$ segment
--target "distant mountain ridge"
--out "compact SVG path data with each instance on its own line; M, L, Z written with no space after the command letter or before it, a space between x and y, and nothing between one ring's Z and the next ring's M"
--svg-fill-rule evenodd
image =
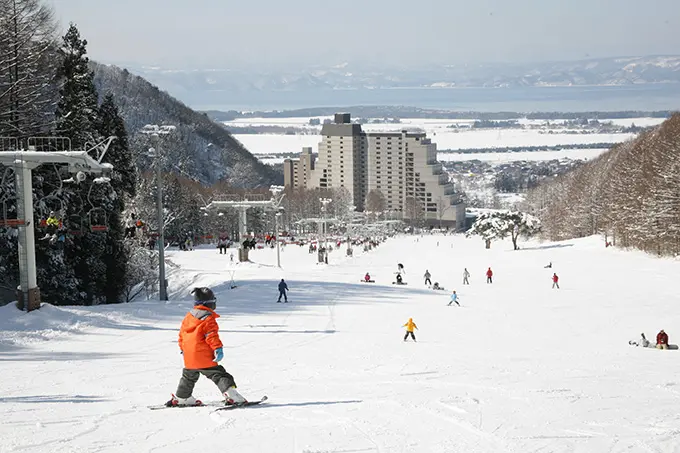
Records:
M267 187L273 184L282 184L283 175L271 167L261 163L237 140L221 125L213 121L206 115L193 110L141 77L132 74L126 70L113 66L91 63L95 76L95 85L100 93L112 93L125 123L133 144L137 142L136 148L142 148L141 144L146 138L139 133L145 124L167 124L177 126L176 132L166 139L173 144L164 147L168 163L168 171L172 171L199 182L208 185L223 181L234 187L241 188ZM148 168L148 159L139 151L137 162L143 171Z
M131 68L131 70L189 103L205 101L207 92L222 95L229 93L255 93L285 91L304 92L319 90L343 90L429 87L436 88L457 87L462 88L489 87L574 86L617 86L666 83L680 83L680 55L586 59L585 60L526 64L422 65L412 68L377 68L346 63L332 66L323 66L295 71L252 71L229 69L193 70L181 70L145 67Z

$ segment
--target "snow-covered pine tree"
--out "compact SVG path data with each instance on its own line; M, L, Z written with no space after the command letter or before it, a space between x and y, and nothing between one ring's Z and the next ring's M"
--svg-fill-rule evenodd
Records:
M480 215L465 236L479 235L487 244L488 249L491 241L503 239L509 236L512 241L514 250L518 250L517 240L521 236L529 237L539 232L541 224L539 219L533 215L516 211L511 212L505 211L494 211L484 213Z
M506 235L507 225L497 214L496 212L485 212L478 217L471 227L466 233L467 238L474 235L480 236L486 242L486 248L490 248L491 241L498 239L502 239Z
M541 227L540 219L530 214L516 211L510 212L504 213L503 216L511 229L509 233L513 244L514 250L518 250L519 248L517 241L520 236L529 237L533 236L539 232Z
M128 258L128 250L124 246L124 224L123 213L125 209L125 194L132 199L136 194L136 172L131 151L129 147L127 133L123 120L120 116L112 95L107 93L99 107L99 115L98 133L104 137L115 137L102 161L113 164L113 171L110 177L110 184L117 195L113 201L112 209L108 214L108 234L106 234L106 246L107 252L103 257L106 268L106 283L104 289L104 295L107 303L116 303L121 301L121 296L125 289Z
M77 224L82 225L80 234L69 236L65 246L65 254L71 260L64 265L73 267L75 276L78 280L78 290L68 296L61 295L62 299L66 296L69 304L94 304L104 302L107 298L105 294L107 289L107 267L104 259L108 252L108 231L93 232L92 227L96 225L110 226L108 220L114 210L117 195L109 183L91 175L87 180L79 184L73 184L63 189L66 199L64 221L67 229L75 229ZM62 63L58 71L61 85L60 94L56 112L57 135L70 138L73 150L82 150L90 148L100 140L99 128L101 124L99 114L98 97L93 81L93 75L89 68L86 47L87 41L81 38L78 29L72 23L63 38L61 48Z
M57 135L70 138L73 150L85 150L87 144L95 144L100 137L96 129L99 123L98 112L98 97L93 81L93 72L88 68L89 59L87 55L87 41L81 38L76 26L72 23L63 38L61 47L62 63L57 73L61 83L60 95L56 111Z

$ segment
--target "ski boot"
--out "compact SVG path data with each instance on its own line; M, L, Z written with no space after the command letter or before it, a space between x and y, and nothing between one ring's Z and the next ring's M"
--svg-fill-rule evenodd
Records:
M203 404L201 401L190 395L188 398L182 398L176 397L173 393L171 399L165 404L167 407L180 406L180 407L187 406L202 406Z
M236 389L236 387L232 386L224 393L225 399L226 397L225 405L229 406L230 405L242 405L248 402Z

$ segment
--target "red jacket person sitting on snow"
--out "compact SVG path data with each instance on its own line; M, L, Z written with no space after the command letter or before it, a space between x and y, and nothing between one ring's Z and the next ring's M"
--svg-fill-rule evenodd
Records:
M663 329L657 334L656 343L657 341L656 348L661 349L668 349L668 336L664 331Z

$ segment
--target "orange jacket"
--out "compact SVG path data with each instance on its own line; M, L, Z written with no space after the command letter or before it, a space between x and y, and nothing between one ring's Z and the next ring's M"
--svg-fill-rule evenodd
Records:
M413 321L411 317L407 323L402 326L407 328L405 329L409 332L413 332L417 327L415 323Z
M210 368L218 365L214 360L214 351L223 346L218 333L218 325L216 320L220 316L209 308L202 305L196 305L185 317L180 328L178 344L183 353L185 368L192 369Z

